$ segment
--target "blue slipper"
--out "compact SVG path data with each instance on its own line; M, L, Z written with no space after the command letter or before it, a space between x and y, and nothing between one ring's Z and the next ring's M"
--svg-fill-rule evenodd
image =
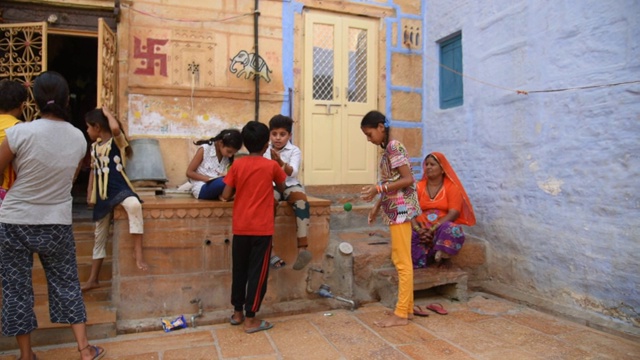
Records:
M236 326L234 325L239 325L243 323L245 319L244 315L242 316L240 321L235 320L232 313L230 320L230 324Z
M106 352L106 350L100 347L96 346L92 346L96 353L94 357L93 356L93 360L97 360L101 359L105 356Z
M301 270L305 267L311 262L312 258L312 253L307 250L302 250L304 251L299 252L296 261L293 266L294 271L295 270Z
M85 349L89 348L93 350L95 353L94 358L93 356L92 360L97 360L101 359L105 356L106 352L106 350L98 346L90 345L88 345L83 349L82 350L78 349L79 353L80 352ZM34 358L35 360L35 355Z
M264 320L262 320L259 326L254 328L246 329L245 330L246 333L253 333L261 331L266 330L273 328L274 325Z

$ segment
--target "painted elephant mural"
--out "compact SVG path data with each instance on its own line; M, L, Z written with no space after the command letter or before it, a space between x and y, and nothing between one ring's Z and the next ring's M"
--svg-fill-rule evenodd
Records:
M246 79L253 78L253 76L257 74L262 77L265 81L270 82L271 80L269 74L272 72L262 57L258 56L257 70L255 64L255 54L242 50L230 60L232 61L228 70L239 78L244 74ZM235 68L237 64L243 65L239 71Z

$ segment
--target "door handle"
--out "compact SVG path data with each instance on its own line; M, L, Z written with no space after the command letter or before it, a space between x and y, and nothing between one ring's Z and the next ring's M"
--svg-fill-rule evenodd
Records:
M331 112L330 111L332 106L340 106L343 104L338 103L336 104L323 104L321 105L325 105L327 109L327 114L331 114Z

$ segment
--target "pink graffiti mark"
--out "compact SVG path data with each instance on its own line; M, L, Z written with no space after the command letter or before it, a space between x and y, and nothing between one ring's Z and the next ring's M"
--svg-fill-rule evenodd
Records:
M141 64L146 67L142 68L137 68L134 72L135 74L148 75L155 75L155 66L159 67L160 75L167 76L167 55L157 52L161 50L161 46L165 45L169 41L166 39L160 39L146 38L146 45L142 45L141 39L134 37L134 58L138 59L142 59Z

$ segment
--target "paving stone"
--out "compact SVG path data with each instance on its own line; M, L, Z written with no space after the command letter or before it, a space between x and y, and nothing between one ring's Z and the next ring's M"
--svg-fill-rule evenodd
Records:
M305 317L287 321L282 323L283 326L277 326L269 330L269 334L276 347L281 354L283 359L299 359L312 360L337 359L340 355L332 346L330 342L315 327ZM325 316L322 314L315 314L318 316ZM305 348L303 353L301 347Z
M448 342L443 340L434 340L419 344L413 344L399 347L399 349L408 356L413 359L420 360L418 359L441 360L462 360L473 359L475 358Z
M542 337L535 337L524 340L520 347L523 350L536 354L543 354L546 359L578 360L599 359L597 355L589 353L564 342L548 336Z
M582 330L570 333L562 334L557 337L575 347L585 351L602 355L614 359L640 359L640 342L633 342L594 330L581 328Z
M492 335L510 344L517 345L522 345L532 339L535 339L544 342L551 337L547 335L525 326L500 318L491 318L493 319L484 320L473 323L472 326L484 333Z
M354 311L343 309L326 310L267 319L276 325L273 329L253 334L245 334L242 326L232 326L226 323L185 329L170 333L160 331L121 335L107 339L90 341L108 350L105 359L150 360L236 360L240 359L263 360L295 360L392 359L527 360L640 359L640 343L592 329L538 312L504 300L486 296L471 305L447 301L440 298L420 298L417 303L439 302L449 310L449 315L432 314L428 317L416 317L406 326L379 329L373 322L384 317L385 307L378 303L367 304ZM39 360L78 359L76 343L63 344L34 347ZM0 360L16 360L17 350L0 351ZM535 326L534 318L546 323L544 327ZM70 332L69 328L60 328L60 332Z
M133 335L129 337L122 337L127 340L111 342L104 344L96 342L94 345L99 345L107 349L109 358L113 358L147 354L153 352L161 352L172 349L189 348L195 346L201 346L204 344L211 344L214 340L211 331L196 331L189 329L184 329L169 333L162 331L157 331L145 333L141 335Z
M517 313L523 309L523 307L519 305L512 303L491 298L478 295L479 296L475 296L468 301L467 305L470 310L481 314L490 315L504 315L513 314Z
M346 357L350 359L402 359L403 355L398 351L392 348L388 343L381 341L379 335L374 332L371 328L363 324L350 314L343 312L337 312L332 316L320 317L315 318L312 322L320 331L326 339L332 343L334 347Z
M252 334L245 334L243 325L235 326L230 325L216 330L215 332L221 352L223 358L234 358L242 356L258 356L275 354L275 350L272 346L268 338L270 330L257 332ZM283 324L270 321L277 327Z
M219 359L216 346L211 345L209 346L204 346L194 347L186 349L180 349L168 350L164 352L162 359L165 360L215 360Z
M544 354L533 354L520 349L503 349L493 352L483 355L482 360L504 360L508 359L527 360L540 360L545 359Z
M514 314L503 316L507 319L520 324L537 330L550 335L556 335L574 331L579 328L579 326L570 322L551 317L536 311L526 309L522 311Z
M128 355L122 356L112 357L107 354L108 358L105 359L124 360L158 360L160 359L159 354L156 352L154 353L139 354L133 355Z
M366 313L356 315L358 319L374 330L387 341L392 344L397 345L419 343L436 339L437 338L425 329L413 322L410 322L408 326L404 326L385 328L380 328L373 322L381 320L386 316L384 311L379 311L375 312L371 311Z

